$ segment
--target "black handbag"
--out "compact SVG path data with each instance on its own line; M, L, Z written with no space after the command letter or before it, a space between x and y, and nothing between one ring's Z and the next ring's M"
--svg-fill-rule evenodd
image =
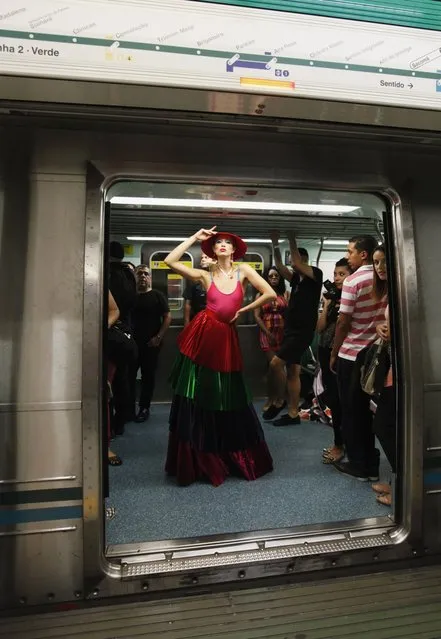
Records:
M387 343L379 337L367 350L365 358L360 370L360 380L362 390L369 395L374 396L379 395L383 389L388 369L390 365Z
M109 330L107 344L109 360L118 366L122 363L126 363L136 357L137 351L137 346L129 329L121 322L117 321Z

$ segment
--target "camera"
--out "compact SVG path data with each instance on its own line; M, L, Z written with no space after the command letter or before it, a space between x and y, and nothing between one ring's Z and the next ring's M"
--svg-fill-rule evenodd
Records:
M337 301L341 296L341 292L334 283L329 280L326 280L323 284L323 285L326 290L325 294L324 292L322 296L326 299Z

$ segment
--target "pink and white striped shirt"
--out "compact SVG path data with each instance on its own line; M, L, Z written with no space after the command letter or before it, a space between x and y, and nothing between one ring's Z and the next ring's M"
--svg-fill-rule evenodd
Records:
M387 304L386 295L379 303L372 298L373 270L373 265L363 265L356 272L346 278L343 285L340 308L340 312L352 316L350 329L339 351L338 356L345 359L355 361L357 356L360 351L371 344L377 338L376 329L377 324L385 321L385 311Z

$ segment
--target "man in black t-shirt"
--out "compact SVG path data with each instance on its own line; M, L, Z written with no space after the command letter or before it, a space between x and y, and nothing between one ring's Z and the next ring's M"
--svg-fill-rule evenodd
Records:
M183 295L185 300L184 315L184 328L194 317L194 316L206 307L206 290L200 282L188 282ZM200 263L200 268L207 269L215 262L202 252Z
M313 341L318 317L318 310L323 280L323 274L321 270L308 264L309 256L305 249L298 249L294 232L287 232L290 248L292 271L283 264L278 243L280 233L275 231L270 234L273 245L275 264L281 276L291 283L291 292L288 308L285 316L284 337L281 347L272 360L270 365L273 370L275 380L279 387L277 396L282 397L284 392L286 366L286 381L288 393L288 412L272 423L276 426L286 426L300 424L299 405L301 386L300 374L301 368L300 363L304 353ZM271 406L262 416L267 420L275 418L283 406Z
M138 424L149 419L151 402L155 384L155 378L162 341L165 334L171 323L171 315L167 299L161 292L151 288L151 276L149 268L142 264L136 268L137 289L138 293L135 306L132 312L134 335L138 348L138 360L134 376L133 384L136 385L136 377L138 369L141 368L141 392L139 404L139 411L135 419Z

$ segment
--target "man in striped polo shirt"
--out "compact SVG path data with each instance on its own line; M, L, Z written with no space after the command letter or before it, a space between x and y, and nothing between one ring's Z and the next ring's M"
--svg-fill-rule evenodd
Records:
M372 256L377 243L373 236L357 236L349 240L347 259L353 274L347 277L343 285L340 308L330 364L332 370L337 372L339 392L342 411L342 433L348 461L334 463L335 468L362 481L378 481L379 459L379 451L375 449L375 439L372 427L372 414L370 410L370 397L362 391L360 380L361 367L364 361L366 350L377 338L376 325L385 319L386 298L377 304L372 297L373 273Z

